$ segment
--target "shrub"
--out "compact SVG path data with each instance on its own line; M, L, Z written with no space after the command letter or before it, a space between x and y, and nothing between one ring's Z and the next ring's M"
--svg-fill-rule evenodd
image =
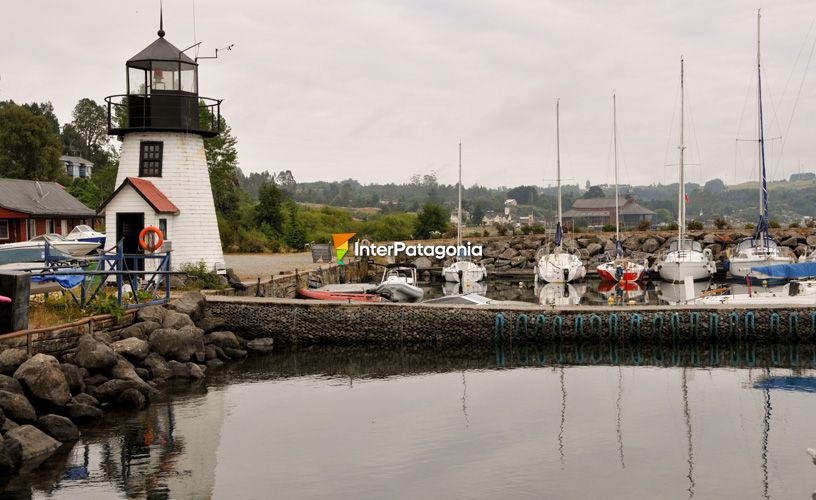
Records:
M726 219L722 217L719 217L714 220L714 224L717 229L725 229L728 225Z
M604 224L602 228L602 231L607 232L614 232L616 229L615 225L611 224Z
M703 222L695 220L692 220L687 223L687 229L690 230L700 230L704 229L704 227Z
M544 226L543 225L535 224L537 225L533 225L531 229L533 234L545 234L546 230Z
M799 226L801 225L797 222L793 222L789 224L788 227L789 228L793 229L801 227Z
M521 232L525 235L529 235L532 231L532 227L528 225L523 225L521 228Z
M771 220L769 223L769 228L780 228L781 226L779 222L775 220Z
M679 225L675 222L671 223L670 222L667 226L667 229L671 231L675 231L679 229Z
M651 227L651 222L648 220L641 220L638 225L638 229L641 231L646 231L650 229Z
M488 229L484 229L483 234L481 234L485 237L491 236L490 235L490 233Z
M746 229L754 229L755 227L755 225L751 223L746 223L744 227Z
M195 264L191 263L186 263L181 266L179 270L187 275L186 287L190 288L207 289L223 289L224 285L218 275L208 269L203 260Z

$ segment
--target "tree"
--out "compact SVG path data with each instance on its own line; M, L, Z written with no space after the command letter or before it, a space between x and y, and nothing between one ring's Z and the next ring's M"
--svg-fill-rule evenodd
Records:
M512 189L507 192L507 198L516 200L520 204L525 205L536 204L538 194L536 186L519 186Z
M724 183L721 179L717 178L718 179L713 179L706 182L703 189L705 192L716 193L720 193L725 191L726 187Z
M219 135L204 140L205 157L206 157L216 213L229 220L235 220L238 215L238 209L242 193L239 182L237 154L237 140L232 134L231 130L223 115L218 118ZM201 106L199 113L200 123L213 123L214 117L207 106Z
M485 214L484 210L480 204L478 204L473 207L470 218L471 224L478 225L482 225L482 220Z
M59 136L53 130L53 124L44 116L34 114L19 105L10 102L0 104L0 177L51 181L65 178L63 166L59 159L62 150Z
M60 130L59 122L54 112L53 104L49 101L41 103L31 103L23 104L22 107L36 116L42 116L47 119L50 125L50 128L54 133L59 134Z
M670 223L675 221L674 217L668 209L664 208L657 208L655 211L658 216L659 222L666 223Z
M68 187L67 191L85 205L96 210L101 204L105 198L100 187L89 178L75 178Z
M583 196L584 199L599 198L604 198L605 194L603 190L599 186L595 185L590 187Z
M304 228L298 217L298 206L293 200L287 200L286 207L288 216L283 236L284 242L291 248L299 250L303 249L307 242L306 237L306 233Z
M282 204L283 197L281 192L274 182L266 182L259 189L259 202L256 208L256 219L258 223L262 225L266 224L271 230L277 234L281 234L283 225Z
M71 124L75 132L81 141L80 145L80 152L82 156L90 160L94 149L104 149L107 144L107 111L105 107L88 98L82 98L77 104L74 109L72 114L73 120Z
M428 239L432 232L437 232L444 233L447 229L449 217L447 213L443 207L439 205L431 203L426 203L418 214L415 235L421 239Z

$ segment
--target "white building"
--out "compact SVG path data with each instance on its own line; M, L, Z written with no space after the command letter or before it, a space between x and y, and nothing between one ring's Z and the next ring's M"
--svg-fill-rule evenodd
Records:
M64 156L60 156L60 161L62 161L66 169L66 174L74 179L79 178L86 178L91 176L94 165L89 161L81 157L62 155Z
M106 217L107 249L122 239L125 253L140 253L139 234L145 226L155 226L162 230L166 241L171 241L173 267L203 261L210 270L224 270L224 262L204 148L203 138L217 136L219 132L220 101L198 96L198 63L164 39L164 31L159 29L159 38L127 62L127 94L105 98L112 109L109 120L109 134L118 136L122 142L115 191L99 210ZM200 113L204 107L213 118L209 123L200 123Z

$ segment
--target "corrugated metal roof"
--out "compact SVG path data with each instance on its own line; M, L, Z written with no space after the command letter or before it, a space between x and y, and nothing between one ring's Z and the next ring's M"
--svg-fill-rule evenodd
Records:
M615 206L615 198L590 198L588 199L578 199L573 202L572 209L601 209L606 208L613 209ZM626 202L625 198L621 198L619 201L619 206L622 206Z
M149 61L179 61L190 64L196 64L196 62L162 37L161 36L144 49L127 61L127 65L144 69L149 69L144 65L138 63Z
M619 212L622 215L653 215L657 213L650 210L634 202L631 202L620 209Z
M10 210L37 216L60 215L68 216L89 217L95 215L94 210L90 209L68 193L62 186L54 182L41 182L28 180L0 178L0 207Z

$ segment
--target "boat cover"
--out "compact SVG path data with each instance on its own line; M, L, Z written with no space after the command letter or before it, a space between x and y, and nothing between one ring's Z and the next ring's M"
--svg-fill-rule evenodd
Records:
M751 274L762 279L763 277L772 278L792 279L801 278L812 277L816 276L816 262L807 262L803 263L779 264L776 265L752 267Z
M62 287L67 289L72 288L82 283L84 279L84 275L70 274L72 270L65 269L67 270L59 270L54 274L32 275L31 282L46 282L53 281L58 283Z

